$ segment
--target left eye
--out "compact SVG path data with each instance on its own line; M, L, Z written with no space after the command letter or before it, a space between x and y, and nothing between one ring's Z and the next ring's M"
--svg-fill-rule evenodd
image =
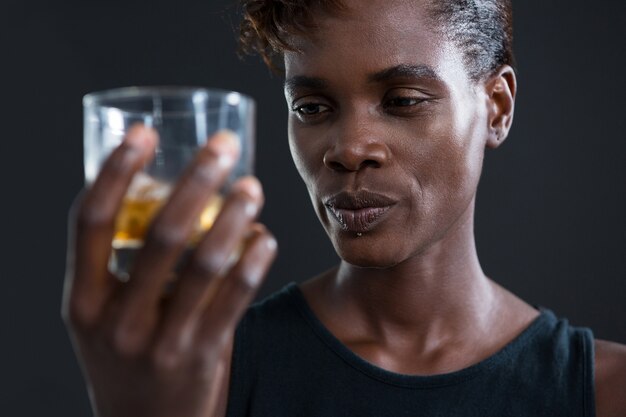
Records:
M386 107L392 106L401 107L414 106L420 103L425 100L419 98L413 97L399 97L388 100L385 104Z

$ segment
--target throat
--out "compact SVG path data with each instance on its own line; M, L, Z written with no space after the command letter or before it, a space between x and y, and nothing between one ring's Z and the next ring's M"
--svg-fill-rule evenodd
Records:
M495 291L491 281L482 275L471 282L456 282L453 289L447 285L442 288L411 288L400 284L388 283L383 290L377 285L360 285L359 290L351 289L346 292L355 295L353 306L356 325L344 330L344 342L353 352L367 361L388 370L400 373L427 375L446 373L468 366L482 358L481 351L488 350L484 344L489 338L497 317L497 304Z
M365 324L379 339L394 338L399 334L408 333L421 340L444 339L446 331L457 335L470 325L473 327L487 325L495 299L493 283L484 274L476 258L468 257L464 259L457 259L456 263L446 262L439 264L435 262L407 262L385 270L357 268L345 263L340 266L330 283L331 287L329 295L335 299L336 305L354 309Z
M476 364L496 353L515 338L538 316L539 312L486 277L476 278L474 284L468 285L459 284L444 291L413 290L398 283L381 280L365 280L356 288L339 279L340 268L332 270L300 286L310 308L330 333L356 355L373 365L388 371L408 375L434 375L454 372ZM379 285L382 281L386 284L383 289Z

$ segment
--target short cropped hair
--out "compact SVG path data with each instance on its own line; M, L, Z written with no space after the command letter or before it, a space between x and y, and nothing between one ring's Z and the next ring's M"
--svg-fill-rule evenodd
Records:
M434 29L454 43L464 54L464 62L470 78L477 81L492 74L504 65L516 66L512 48L513 40L513 29L511 0L429 0L428 11ZM314 16L319 10L337 14L347 10L341 0L242 0L243 17L239 32L240 50L244 53L258 53L270 68L278 70L276 59L282 57L283 52L297 50L289 41L295 35L306 36L306 32L315 27Z

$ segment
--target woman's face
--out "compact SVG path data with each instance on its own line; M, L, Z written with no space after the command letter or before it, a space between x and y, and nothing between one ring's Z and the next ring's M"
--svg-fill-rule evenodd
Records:
M461 222L472 221L473 201L480 175L488 128L489 99L481 85L469 81L460 51L433 31L426 17L422 1L353 0L346 2L350 11L342 15L317 14L319 28L307 36L294 39L300 52L286 52L285 57L286 72L285 93L289 108L289 142L294 161L307 187L317 214L342 259L353 265L382 268L396 265L440 243Z

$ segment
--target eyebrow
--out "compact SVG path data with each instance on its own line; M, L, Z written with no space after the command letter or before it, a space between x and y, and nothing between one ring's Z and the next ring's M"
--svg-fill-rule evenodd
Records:
M300 88L318 89L319 90L327 88L327 82L320 78L305 76L295 76L289 78L284 81L284 89L289 92L292 92L297 89Z
M441 78L437 74L435 70L426 65L401 64L384 69L368 76L368 82L377 83L388 81L397 78L404 78L425 79L433 81L441 82ZM321 78L298 75L284 80L284 89L290 93L299 88L305 88L321 90L326 89L328 85L326 81Z
M368 77L369 81L377 83L391 80L395 78L416 78L425 79L433 81L441 82L441 78L437 74L435 70L426 65L399 64L401 65L394 66L375 73Z

